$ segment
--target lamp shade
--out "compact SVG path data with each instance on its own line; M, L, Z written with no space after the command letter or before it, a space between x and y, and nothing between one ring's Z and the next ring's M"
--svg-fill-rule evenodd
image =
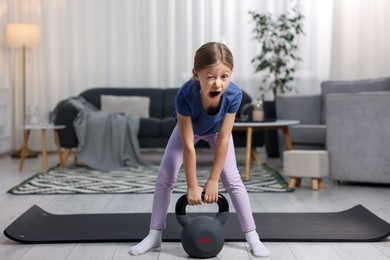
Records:
M40 26L36 24L31 24L15 23L13 24L7 24L6 29L7 44L11 47L35 47L39 45L40 43L40 34L41 36Z

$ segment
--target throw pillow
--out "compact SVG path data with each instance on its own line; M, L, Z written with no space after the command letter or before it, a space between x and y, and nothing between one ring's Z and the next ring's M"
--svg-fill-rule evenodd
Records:
M101 111L105 112L116 113L135 114L139 116L139 117L148 118L149 114L150 98L142 96L121 96L105 95L101 95Z

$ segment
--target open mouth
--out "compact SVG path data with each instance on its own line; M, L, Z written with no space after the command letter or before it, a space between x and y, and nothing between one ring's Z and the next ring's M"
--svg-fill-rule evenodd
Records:
M220 93L220 91L212 91L209 93L209 97L213 98L214 97L218 96Z

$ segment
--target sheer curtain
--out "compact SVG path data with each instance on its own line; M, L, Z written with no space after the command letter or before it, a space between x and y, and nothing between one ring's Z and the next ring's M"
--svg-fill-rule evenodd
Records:
M194 53L201 44L210 41L221 41L229 46L235 57L235 67L232 79L243 89L256 98L260 81L259 75L254 74L254 68L250 61L259 50L252 34L253 26L247 11L253 10L275 14L286 12L297 2L301 12L305 16L304 27L306 35L300 38L300 56L304 59L299 65L297 76L297 89L299 93L312 93L319 92L319 82L331 78L340 78L350 73L350 66L343 66L352 57L340 47L348 38L350 31L345 27L340 27L334 24L343 21L341 17L349 16L345 2L351 2L348 6L360 9L360 23L377 18L374 10L368 13L364 12L365 4L356 4L352 1L270 0L193 0L4 0L0 0L2 9L0 22L3 28L9 22L23 22L40 23L42 32L42 43L39 48L29 50L27 67L28 71L28 104L38 106L43 113L52 110L58 102L92 87L177 87L190 77ZM17 75L13 68L18 67L17 50L11 50L2 43L1 51L8 60L6 71L7 76L2 75L7 85L11 88ZM376 46L359 49L358 56L371 57L370 53L380 53L389 42L377 41L365 41L367 45L372 44ZM14 149L21 146L21 135L15 135ZM372 26L381 28L386 26L379 22L366 24L367 30ZM376 56L373 60L380 59L383 65L389 64L381 57ZM374 5L378 7L381 0L373 0ZM10 118L16 117L19 111L15 110ZM40 139L34 141L39 149ZM20 102L19 95L15 95L16 102ZM15 125L20 126L21 119ZM366 39L362 36L358 39Z
M332 38L331 78L337 80L349 80L382 77L390 77L390 28L389 30L390 18L389 14L390 8L390 1L386 0L360 0L356 1L352 0L345 0L341 1L334 1L334 6L333 10L334 16L333 23Z
M259 76L254 74L254 70L250 61L258 50L252 34L253 25L248 14L249 9L279 14L290 9L296 1L284 0L273 1L205 0L192 1L166 0L118 0L114 1L104 0L59 1L47 0L42 2L42 24L44 33L42 63L45 67L42 73L45 87L40 95L45 96L49 91L53 101L48 108L54 106L56 100L80 93L83 90L96 86L112 86L173 87L178 86L191 76L191 72L194 52L202 44L209 41L220 41L226 43L231 49L236 57L234 79L242 88L255 96L259 86ZM316 51L310 42L319 35L308 34L302 41L311 51L310 55L305 55L306 68L305 77L315 78L310 66L318 60L324 60L314 55ZM319 9L318 5L307 1L301 1L300 8L307 13L307 17L316 21L318 16L311 16L312 10ZM312 26L311 30L315 33L316 27ZM313 23L308 20L308 25Z

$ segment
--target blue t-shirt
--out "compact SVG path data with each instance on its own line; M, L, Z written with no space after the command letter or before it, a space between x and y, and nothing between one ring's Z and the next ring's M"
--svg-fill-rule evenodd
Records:
M231 82L230 84L222 96L222 100L219 112L217 114L213 115L208 114L203 108L200 95L200 82L191 79L184 84L179 90L176 96L174 103L175 110L184 116L191 116L194 134L200 136L217 133L220 129L222 122L225 117L226 113L236 113L238 110L242 100L242 92L238 86ZM177 122L176 112L174 112L174 117Z

